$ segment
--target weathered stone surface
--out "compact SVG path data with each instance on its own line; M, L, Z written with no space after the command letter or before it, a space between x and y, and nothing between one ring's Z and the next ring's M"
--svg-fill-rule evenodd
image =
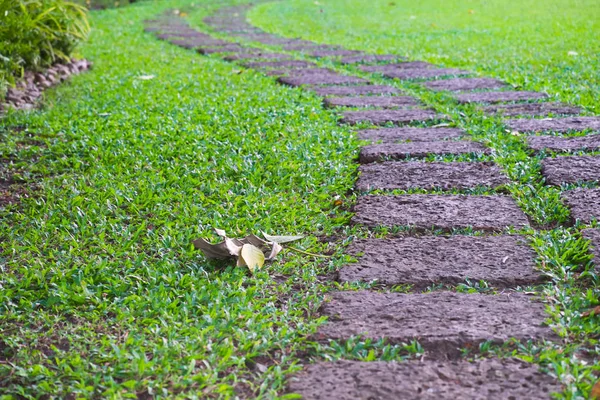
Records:
M545 177L548 184L559 186L564 183L587 182L596 182L600 181L600 156L562 156L564 157L548 158L542 159L542 175Z
M446 76L454 76L467 75L471 72L463 70L451 68L415 68L413 69L402 69L387 71L384 72L383 75L389 78L394 78L402 80L417 79L421 79L434 78Z
M535 267L536 252L521 237L509 235L476 237L472 236L453 235L448 237L438 236L411 237L387 239L366 239L353 241L346 252L357 257L358 262L344 266L339 272L339 281L344 282L362 281L367 282L376 281L381 284L389 285L410 284L415 288L422 289L435 284L454 284L463 283L467 279L474 281L484 280L496 287L506 287L539 283L546 280L543 274L537 271Z
M436 66L432 64L426 62L418 61L414 61L410 62L406 62L390 64L378 65L362 65L358 67L361 70L367 72L376 72L381 73L401 70L412 69L417 69L436 68Z
M345 361L325 362L309 365L301 372L290 378L287 392L300 394L304 400L414 400L468 399L473 400L513 400L517 399L540 400L549 400L552 393L562 391L561 386L554 378L539 371L535 364L528 364L518 359L497 359L493 358L471 361L450 361L442 363L433 361L377 362Z
M322 315L329 317L328 321L317 330L317 337L325 339L343 340L358 335L375 340L384 338L390 343L409 343L416 339L426 350L434 352L439 358L458 356L460 348L467 347L477 349L478 344L485 341L501 343L513 338L520 340L533 340L554 339L555 335L550 328L543 324L547 317L544 304L520 293L495 295L469 294L441 291L423 294L380 293L368 291L331 293L331 302L325 302L321 308Z
M393 55L381 55L363 54L358 55L344 57L339 61L343 64L347 64L366 63L374 62L391 61L403 59L403 56Z
M406 141L425 142L460 138L465 135L465 132L457 128L420 128L406 127L402 128L385 128L361 130L357 131L358 138L362 140L368 140L373 142L392 143L397 143Z
M344 50L340 49L338 50L318 50L309 52L309 55L313 57L323 58L326 57L338 57L356 55L361 53L358 51L348 50Z
M593 261L596 270L600 270L600 229L585 229L581 231L583 238L591 241L590 246L590 251L593 256Z
M400 160L409 157L427 157L428 155L463 154L470 154L472 153L485 154L489 153L489 149L479 143L468 141L439 141L435 142L411 142L392 144L388 143L363 146L360 151L359 160L361 164L390 160Z
M366 97L330 97L324 99L324 105L328 107L370 107L393 108L401 108L419 105L418 100L413 97L405 96L370 96Z
M435 119L444 119L443 115L439 114L434 111L426 109L412 109L408 110L382 110L360 111L345 111L341 120L342 123L354 125L363 122L367 122L376 125L383 125L389 123L402 124L419 121L425 121Z
M303 43L299 44L290 44L282 46L283 49L287 51L295 51L304 52L308 51L327 50L337 50L338 48L334 46L321 45L314 43Z
M530 115L532 116L547 115L551 114L556 115L578 115L581 111L582 108L561 103L525 103L523 104L513 104L488 106L484 108L484 112L491 114L500 114L506 116Z
M278 78L278 82L291 86L314 85L354 84L367 83L365 79L333 73L323 73L319 74L311 73L304 73L305 70L299 70L288 76Z
M555 118L533 119L511 119L506 121L506 125L511 129L522 132L542 132L549 131L562 133L562 132L590 130L595 131L600 130L600 117L569 117L565 118Z
M504 88L506 84L496 79L490 78L455 78L453 79L432 81L423 83L424 86L430 89L438 91L468 91L473 90L496 89Z
M255 49L254 51L250 51L246 52L242 51L235 54L225 56L223 60L229 61L233 61L246 59L265 60L287 60L292 58L290 55L278 53L270 53Z
M584 223L590 223L593 219L597 220L600 219L600 189L579 188L574 190L563 192L562 196L564 201L568 208L570 208L572 219L579 220Z
M197 48L197 52L204 55L209 54L219 53L236 52L247 52L248 49L239 45L235 44L229 44L221 46L199 47Z
M439 229L448 231L457 228L466 228L471 227L476 230L491 231L499 231L510 226L521 228L529 225L527 218L511 197L502 195L490 196L458 195L416 195L384 196L360 196L354 210L356 214L353 218L353 222L371 227L380 226L409 226L419 230Z
M546 136L531 136L527 138L529 147L537 151L541 151L545 149L558 152L563 151L586 150L593 151L600 150L600 134L593 134L593 135L574 137Z
M376 189L384 189L389 190L398 189L407 190L416 188L431 189L437 188L448 189L466 189L480 186L493 188L510 183L497 166L492 163L472 162L431 162L412 161L408 162L388 162L360 165L360 175L356 185L357 190L366 191Z
M497 92L488 92L466 93L457 94L455 98L460 103L471 103L475 102L488 103L494 103L511 102L535 100L548 98L548 95L544 93L529 91L501 91Z
M401 92L395 87L379 85L358 85L354 86L330 86L322 87L316 86L307 88L322 96L349 96L370 95L393 94L397 94Z
M282 61L271 61L249 62L243 65L249 68L259 69L268 68L299 68L297 69L305 68L309 68L316 67L316 64L310 62L299 60L284 60Z

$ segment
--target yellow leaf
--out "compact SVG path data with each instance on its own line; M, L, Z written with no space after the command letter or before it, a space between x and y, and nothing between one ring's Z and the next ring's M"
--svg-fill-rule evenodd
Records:
M238 260L238 266L246 265L252 273L255 269L260 268L264 265L265 260L265 256L263 252L257 247L251 244L244 244L241 250L239 259Z

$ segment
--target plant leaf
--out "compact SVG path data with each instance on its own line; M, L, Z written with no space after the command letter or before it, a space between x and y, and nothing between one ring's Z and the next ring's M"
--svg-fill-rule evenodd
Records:
M272 246L271 250L269 254L266 258L267 261L273 260L283 248L281 245L276 242L272 242Z
M263 267L265 260L265 256L263 252L257 247L251 244L244 244L241 250L239 259L238 260L238 266L246 265L252 273L257 269Z
M230 249L227 247L227 243L223 242L216 244L212 244L208 242L201 237L193 242L195 248L201 250L207 258L215 258L220 259L227 258L232 256Z
M273 236L269 235L264 232L262 232L263 237L268 241L271 242L279 243L279 244L283 243L292 242L304 238L304 236L302 235L279 236Z

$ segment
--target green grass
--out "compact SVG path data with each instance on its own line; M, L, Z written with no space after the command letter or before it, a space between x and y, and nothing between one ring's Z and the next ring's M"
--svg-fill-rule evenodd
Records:
M327 290L356 290L377 285L323 283L323 276L349 261L342 248L354 237L378 237L405 232L407 227L368 229L347 226L356 193L352 193L359 143L348 128L336 125L336 112L322 109L320 99L305 91L277 86L272 78L158 41L142 31L142 19L154 17L170 6L186 10L192 23L202 28L201 19L217 5L188 0L133 4L129 7L92 13L93 33L81 52L94 62L94 69L46 93L42 110L9 114L0 131L0 159L11 159L10 170L20 181L40 183L33 197L0 212L0 400L16 397L133 398L149 395L165 398L231 398L237 393L269 399L281 394L285 377L302 363L315 359L400 360L424 352L418 342L394 345L355 338L344 342L314 343L306 338L322 321L315 313ZM479 348L484 354L511 355L542 365L567 385L563 398L586 398L599 367L593 363L600 355L597 329L598 317L580 318L580 312L598 303L600 289L579 225L563 228L570 214L559 198L561 189L544 185L539 168L540 157L528 153L523 137L506 133L499 118L488 118L472 106L459 106L446 95L429 92L412 83L403 83L361 73L374 81L395 85L449 116L451 126L458 126L493 149L490 156L514 182L506 188L540 230L524 229L539 257L539 266L553 282L536 288L549 304L549 320L562 336L562 342L495 346L485 343ZM224 228L232 237L263 231L279 234L305 233L310 236L293 246L319 254L333 254L330 260L287 251L255 277L229 263L209 262L192 248L191 241L199 236L212 237L212 227ZM260 5L251 15L255 22L278 29L307 29L297 35L318 40L328 8L342 5L327 2L323 15L308 24L308 14L298 13L299 25L277 23L297 2ZM579 80L576 86L563 85L549 72L538 84L561 88L549 92L594 110L593 95ZM328 30L328 41L369 50L388 50L374 47L362 31L347 36ZM490 62L468 67L497 77L509 72L489 47ZM468 282L451 289L463 292L490 292L486 282ZM406 48L400 34L389 39L389 47ZM336 235L339 242L319 243L317 236ZM358 75L357 70L322 61L326 65ZM374 11L391 7L388 2L373 6ZM469 43L475 50L479 35L472 35ZM566 60L587 60L585 45L580 57ZM410 289L402 285L388 289L404 292ZM456 234L481 234L465 228ZM459 50L453 65L462 65Z

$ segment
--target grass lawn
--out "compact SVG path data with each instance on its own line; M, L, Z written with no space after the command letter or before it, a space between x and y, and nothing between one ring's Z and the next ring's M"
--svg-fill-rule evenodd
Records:
M305 339L322 321L314 316L326 290L340 288L323 278L348 259L341 255L345 238L370 235L364 228L348 227L359 143L349 128L337 126L336 112L322 109L321 99L305 91L283 87L262 74L167 44L143 32L142 21L175 6L185 10L191 23L203 29L201 21L217 5L205 0L137 2L129 7L92 12L92 39L81 48L81 54L95 63L93 69L46 93L41 110L10 113L0 128L0 157L19 181L38 185L34 196L0 211L0 398L146 398L232 398L236 394L266 398L281 394L285 377L307 359L397 360L422 352L418 342L395 346L358 340L324 345ZM591 18L592 1L577 2L577 7L548 7L539 2L536 12L557 9L566 22L554 23L556 15L538 14L539 20L527 20L519 9L506 9L497 17L501 2L405 5L388 1L371 3L295 1L260 5L251 12L251 21L271 31L364 50L400 53L416 59L469 68L532 89L542 90L594 112L598 110L597 51L593 30L599 32L598 20ZM540 160L551 153L533 157L526 151L523 138L505 133L499 119L486 117L471 106L458 106L442 94L432 94L413 84L395 84L450 116L453 122L493 149L491 156L515 182L503 190L512 194L540 230L526 230L539 256L539 264L552 280L548 285L518 290L539 291L549 303L549 322L563 335L561 344L525 344L502 349L485 343L481 350L540 363L567 385L563 398L585 398L600 368L592 363L600 355L596 317L581 319L580 312L598 303L599 284L578 227L560 228L570 215L559 199L561 189L544 186L539 173ZM211 228L225 229L232 237L261 232L309 235L292 246L318 255L333 254L332 258L315 257L288 249L254 277L229 263L208 262L190 243L199 236L216 238ZM485 282L457 286L458 291L489 291ZM553 43L559 23L565 42ZM318 241L322 236L339 237L337 244ZM520 19L510 30L507 26L512 14ZM376 230L377 237L397 231Z

